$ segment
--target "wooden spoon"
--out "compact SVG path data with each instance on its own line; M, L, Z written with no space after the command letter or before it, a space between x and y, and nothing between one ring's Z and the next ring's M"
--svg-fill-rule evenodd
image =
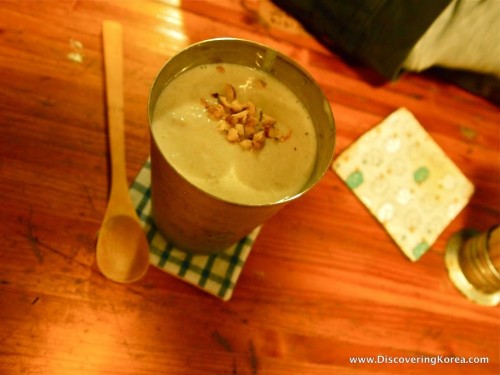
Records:
M108 278L117 282L132 282L141 278L147 270L149 263L149 250L148 243L131 201L128 191L125 162L125 155L123 101L123 73L122 50L122 29L119 23L111 21L103 21L103 33L105 68L109 142L111 158L111 189L108 204L97 242L96 257L98 268Z

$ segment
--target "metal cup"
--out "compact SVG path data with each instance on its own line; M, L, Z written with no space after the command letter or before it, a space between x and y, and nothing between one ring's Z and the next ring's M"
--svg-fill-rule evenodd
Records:
M149 98L148 109L151 137L151 188L152 210L156 226L165 237L179 248L195 253L205 254L222 251L236 243L272 216L284 206L302 195L314 186L322 177L330 165L333 155L335 139L335 125L330 106L321 89L311 76L292 60L278 52L261 44L239 39L226 38L208 40L192 45L171 58L160 71L153 84ZM209 194L189 182L171 165L160 151L151 128L153 114L156 103L161 93L171 80L179 74L193 67L211 63L227 63L238 64L265 71L286 85L302 102L310 114L317 134L317 156L313 173L301 191L293 196L271 204L249 205L233 203Z

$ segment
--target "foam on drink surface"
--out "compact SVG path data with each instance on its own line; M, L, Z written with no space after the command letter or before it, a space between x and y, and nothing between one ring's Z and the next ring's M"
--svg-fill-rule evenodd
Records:
M242 204L257 205L277 202L299 193L309 179L315 163L317 145L315 129L309 114L297 97L283 84L273 77L264 72L240 65L232 64L207 64L190 69L177 76L165 87L156 104L152 120L152 128L153 136L159 148L168 161L183 177L202 190L226 201ZM291 136L284 142L269 140L261 150L245 150L237 144L229 143L218 129L219 122L224 120L216 120L207 115L206 108L201 104L202 98L209 98L214 93L222 93L226 84L230 84L236 89L238 102L243 103L251 101L265 113L273 117L279 125L291 131Z

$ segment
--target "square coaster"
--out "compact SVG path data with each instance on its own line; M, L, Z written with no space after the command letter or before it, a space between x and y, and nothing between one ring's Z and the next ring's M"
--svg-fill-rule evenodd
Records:
M410 111L401 107L363 135L344 151L333 163L332 168L382 225L408 258L414 261L418 260L432 245L445 228L467 204L474 191L474 187L425 130Z
M148 239L150 252L150 264L225 301L230 299L249 253L260 230L259 226L247 236L223 252L209 255L196 255L179 249L165 239L158 230L151 214L151 200L150 183L151 179L150 168L150 160L147 160L133 182L129 190L132 201Z

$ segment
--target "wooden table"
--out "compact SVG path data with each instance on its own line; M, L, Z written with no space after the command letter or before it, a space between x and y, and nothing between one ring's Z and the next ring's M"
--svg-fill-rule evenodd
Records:
M499 308L482 307L469 302L451 284L443 261L447 238L462 228L486 229L500 221L499 109L486 101L427 75L407 74L397 83L374 86L364 79L368 70L350 65L301 32L290 21L263 1L162 1L102 1L4 1L0 2L0 219L0 374L326 374L403 373L498 374L500 370ZM129 181L138 173L149 154L149 134L146 110L149 89L157 72L169 57L191 43L217 36L241 37L268 44L298 61L317 79L331 103L337 126L336 155L398 107L409 108L453 161L475 185L476 191L470 202L418 263L408 261L385 231L331 169L317 187L279 213L264 226L245 265L232 299L226 303L152 267L141 281L126 286L104 279L95 265L96 235L105 210L109 186L101 29L103 19L119 20L124 26L126 147ZM381 359L410 358L487 357L489 364L351 364L349 358L361 356Z

